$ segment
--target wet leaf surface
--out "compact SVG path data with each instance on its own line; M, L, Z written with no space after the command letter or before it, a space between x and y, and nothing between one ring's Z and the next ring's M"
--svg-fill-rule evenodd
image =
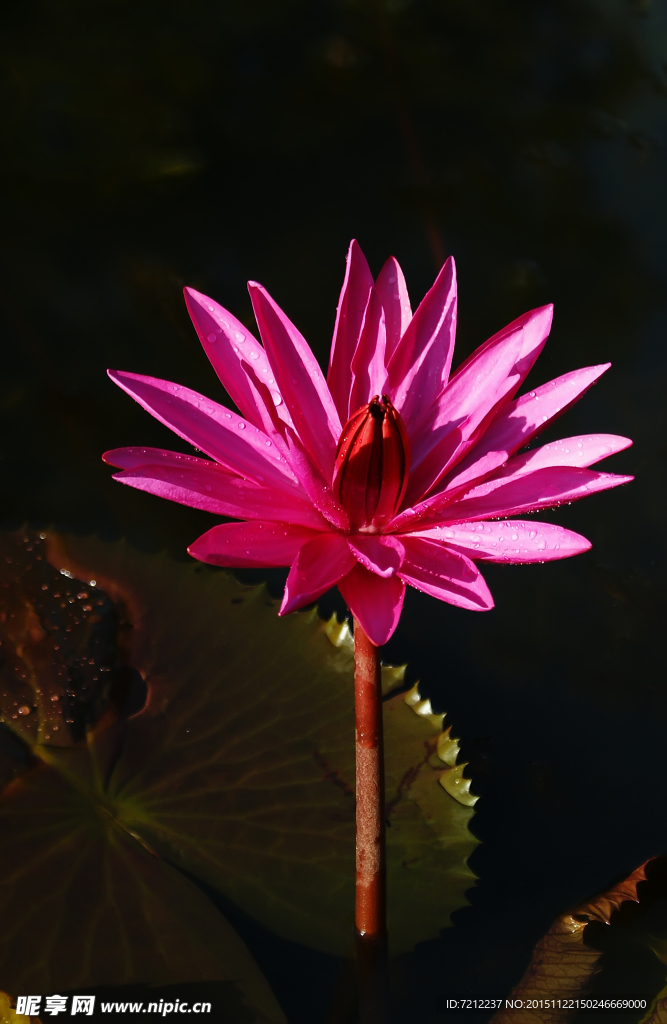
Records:
M146 708L130 720L124 748L111 777L108 789L122 804L125 826L140 833L153 849L213 885L263 923L285 937L342 956L351 952L354 869L354 749L352 651L338 625L327 627L313 612L280 619L264 588L246 589L226 574L87 541L54 540L49 557L85 577L93 565L101 586L126 602L133 625L131 658L149 687ZM436 755L443 717L416 714L400 693L385 704L388 823L389 928L395 953L411 948L416 941L437 936L475 878L464 862L477 843L466 827L473 811L448 795L438 783L447 766ZM395 688L400 673L386 671L386 687Z
M90 725L84 739L50 730L50 742L31 742L46 725L28 731L7 696L0 759L6 784L0 803L0 914L11 923L0 938L0 985L46 991L90 984L208 980L234 981L258 1020L282 1020L271 993L242 942L202 892L177 869L213 887L281 936L342 956L351 951L354 866L354 779L352 650L345 625L321 622L313 611L280 620L264 588L246 589L227 574L91 540L23 534L6 540L13 561L6 563L6 676L27 675L10 692L17 699L46 690L32 645L46 644L53 608L34 601L35 587L61 605L50 572L74 591L94 579L96 600L108 610L114 642L104 650L110 677L86 705ZM465 862L477 842L468 830L473 798L466 792L452 797L443 783L455 768L458 746L414 688L386 699L387 799L391 931L396 952L439 933L475 879ZM62 692L76 704L77 658L91 650L90 622L58 627L72 634ZM146 705L139 711L119 700L117 680L132 665L147 687ZM402 685L403 669L385 668L385 691L394 692ZM40 703L33 697L32 715L39 716Z

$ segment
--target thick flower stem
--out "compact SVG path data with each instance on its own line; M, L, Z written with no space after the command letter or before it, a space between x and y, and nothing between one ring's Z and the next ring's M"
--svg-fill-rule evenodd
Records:
M354 624L355 670L356 778L356 888L355 917L359 995L359 1024L383 1024L386 1019L387 953L386 909L386 892L382 702L379 650L369 639L356 618Z

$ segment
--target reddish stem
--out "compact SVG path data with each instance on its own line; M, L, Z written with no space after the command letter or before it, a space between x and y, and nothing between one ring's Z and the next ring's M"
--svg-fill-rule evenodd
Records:
M383 1024L386 1016L387 942L386 919L386 888L382 700L379 649L373 644L355 618L354 624L355 668L356 782L356 885L355 918L359 991L359 1024Z

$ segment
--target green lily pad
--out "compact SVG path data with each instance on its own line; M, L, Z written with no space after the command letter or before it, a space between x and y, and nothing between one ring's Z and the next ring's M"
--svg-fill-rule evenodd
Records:
M199 889L172 867L154 856L117 822L113 806L95 784L96 771L86 748L76 747L68 751L56 748L41 751L47 760L56 752L56 767L44 762L11 783L1 796L0 819L3 836L0 912L3 922L0 944L1 982L14 993L64 991L85 986L148 981L155 985L179 981L234 981L234 987L227 994L230 1021L284 1023L284 1017L259 969L237 934Z
M352 648L344 626L324 625L313 611L279 619L265 588L242 588L229 574L198 565L182 565L164 557L141 556L127 548L67 538L50 543L50 561L84 579L93 574L112 599L124 602L133 625L131 659L149 686L146 709L131 719L125 746L109 782L109 792L121 803L123 822L163 856L208 882L280 935L338 955L351 952L354 869L354 749ZM453 771L437 758L443 717L425 714L399 694L385 704L390 943L394 952L403 952L448 925L451 912L465 903L464 892L475 880L465 861L477 843L467 828L473 810L441 788L440 777ZM400 682L403 670L386 669L384 682L390 690Z
M39 762L23 766L0 798L3 835L13 837L0 848L0 878L13 880L0 889L3 918L17 922L0 946L0 977L39 979L42 989L75 985L72 965L81 959L79 952L63 958L59 949L89 949L87 978L119 984L127 980L196 980L208 959L199 955L203 935L221 973L207 976L230 978L231 965L243 961L233 931L177 867L208 883L283 936L339 955L351 952L354 870L354 749L352 653L347 628L305 612L281 620L264 588L245 589L228 574L91 540L50 536L46 545L48 561L75 588L82 579L116 610L117 631L114 663L133 665L147 682L146 707L124 722L109 708L84 741L35 742L11 701L2 708L5 724L13 728ZM395 952L439 933L475 878L465 862L477 842L467 829L472 810L467 780L447 792L447 779L457 774L455 743L415 690L393 696L385 703L390 927ZM14 664L25 653L14 620L9 639ZM401 686L403 669L384 669L386 690ZM47 891L51 900L50 927L36 926ZM246 961L245 973L233 973L246 996L253 986ZM268 992L261 1011L271 1020L279 1018ZM89 723L103 704L98 694L88 705ZM66 663L65 694L78 663ZM25 582L20 597L27 606L32 602ZM36 669L31 692L42 689ZM44 552L36 542L32 559Z

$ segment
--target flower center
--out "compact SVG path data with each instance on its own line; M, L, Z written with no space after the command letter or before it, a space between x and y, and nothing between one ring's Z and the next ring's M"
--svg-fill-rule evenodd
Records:
M337 449L333 478L333 493L349 516L352 529L361 532L378 532L394 518L404 496L407 485L410 466L410 448L403 420L387 396L377 396L351 416L342 431Z

